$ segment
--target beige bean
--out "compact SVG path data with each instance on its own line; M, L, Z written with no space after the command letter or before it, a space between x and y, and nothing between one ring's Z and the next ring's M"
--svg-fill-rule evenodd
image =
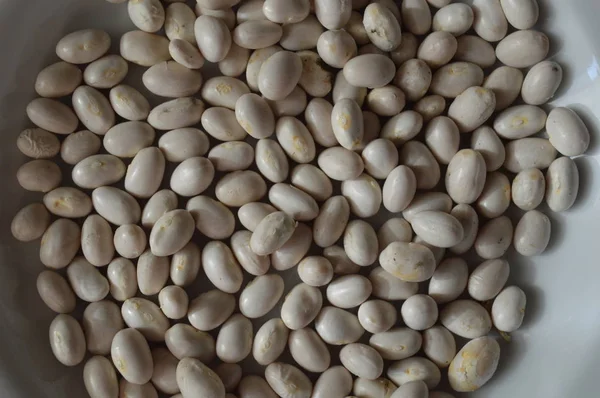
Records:
M77 320L69 315L59 314L52 321L49 328L49 336L50 346L54 355L59 362L66 366L77 366L84 358L86 350L86 343L83 331Z
M211 290L201 294L196 298L190 302L188 313L188 319L193 327L202 331L209 331L218 327L226 321L234 311L236 304L236 300L234 296L223 292L219 290Z
M238 98L235 104L235 113L236 119L240 126L251 136L257 139L267 138L272 135L275 130L275 118L271 109L266 101L258 95L251 93L247 93Z
M38 128L32 128L21 131L17 139L17 146L22 153L30 158L41 159L51 158L57 155L60 150L61 144L57 137L53 134L45 130Z
M240 295L239 302L240 312L248 318L252 319L264 316L276 306L283 293L284 287L284 282L280 275L274 274L269 274L256 277L250 282L246 286L242 291Z
M466 262L463 259L456 257L444 259L436 269L429 282L428 291L429 296L438 304L444 304L452 301L458 298L464 291L467 286L469 274L469 270Z
M465 4L459 3L452 4L445 4L435 13L433 20L433 31L447 31L456 36L460 36L470 29L474 20L474 14L471 7Z
M315 16L310 15L302 21L295 23L287 23L282 26L282 35L279 44L285 49L291 51L309 50L317 47L317 43L321 34L323 33L324 29Z
M243 277L241 268L239 264L228 246L221 242L217 241L212 241L205 246L202 252L202 266L209 280L219 289L227 293L236 293L241 287Z
M364 87L373 88L382 87L388 84L393 80L395 72L395 64L386 56L378 54L365 54L353 58L346 63L343 68L343 74L348 83L356 87Z
M128 193L117 188L104 186L96 189L92 192L92 201L94 208L103 218L116 225L135 224L140 220L141 214L141 210L137 201Z
M488 126L482 126L474 131L471 138L471 148L482 155L486 164L487 171L489 172L497 170L502 166L505 160L506 156L504 145L494 130Z
M17 171L17 181L21 187L29 191L46 193L55 189L60 185L62 178L62 174L59 167L54 162L47 160L32 160L22 165Z
M42 97L53 98L61 97L69 95L82 83L82 72L78 67L69 63L61 61L48 66L39 72L36 78L35 85L35 92Z
M71 108L54 99L42 98L36 98L27 105L26 112L29 119L37 126L52 133L61 134L70 134L76 130L78 123L77 117Z
M214 370L215 372L223 382L226 391L230 392L236 390L242 377L242 369L240 365L236 364L231 364L223 363L216 366ZM228 394L225 398L231 398L228 396L232 394Z
M83 376L84 383L87 392L91 398L112 397L117 397L119 394L119 384L115 369L108 358L101 356L94 356L87 361L84 367Z
M266 48L277 44L282 37L283 32L281 26L268 20L251 20L243 22L236 26L232 33L233 41L240 47L248 49L257 49Z
M299 283L289 292L285 298L281 308L281 318L286 327L292 330L299 330L309 325L317 316L321 310L323 301L322 295L318 288L307 285L303 283Z
M196 18L194 11L188 6L185 4L172 3L166 8L164 24L165 35L166 35L168 39L172 41L178 39L183 40L193 45L197 44L194 31L194 25Z
M311 246L312 240L312 234L310 228L305 224L301 223L297 223L296 228L290 239L279 249L272 253L271 258L273 268L279 271L283 271L291 268L298 264L302 258L306 255Z
M258 276L266 274L270 266L270 256L260 256L254 253L250 247L250 241L252 234L250 231L238 231L231 236L231 248L237 260L245 271L252 275Z
M530 67L540 62L547 56L549 49L549 39L544 33L533 30L517 31L505 37L496 47L496 56L501 62L508 66L516 68L525 68Z
M135 64L148 67L170 59L170 55L168 49L169 41L164 37L154 34L137 30L125 33L121 38L120 45L120 55L126 60Z
M136 268L130 260L119 257L113 260L108 266L107 271L107 277L109 281L110 289L110 293L113 298L118 301L124 301L135 296L137 292L138 285L137 284Z
M466 344L457 354L450 365L448 372L448 376L451 387L457 392L474 391L479 389L491 379L496 371L498 365L500 354L500 347L496 340L491 337L482 337L473 340Z
M198 46L202 55L207 61L215 63L223 60L226 56L230 49L232 41L231 33L222 19L206 15L201 15L196 20L194 26L194 32Z
M344 28L344 30L350 34L358 46L359 45L363 45L369 43L370 41L363 23L363 18L362 14L356 11L352 11L349 19ZM354 6L354 0L353 3Z
M41 263L50 268L55 269L61 269L66 267L74 258L80 247L80 240L81 232L79 226L70 220L64 219L57 219L43 232L41 241L39 254ZM49 220L43 223L48 224Z
M81 300L89 302L96 302L105 298L109 291L109 284L106 278L91 264L84 257L76 257L69 265L67 268L67 277L74 292Z
M419 44L416 37L412 33L408 32L403 32L400 46L395 50L390 53L390 56L397 68L405 62L409 60L417 57L417 52Z
M358 341L364 333L364 330L360 324L356 315L337 307L327 306L322 309L315 321L315 329L319 335L327 344L334 345L345 345Z
M76 299L75 295L66 280L59 274L48 270L47 270L40 273L37 278L36 285L39 295L44 303L53 311L59 313L70 313L75 309Z
M274 207L266 203L256 202L250 202L240 207L238 211L238 217L242 225L248 230L253 232L256 228L260 222L265 217L269 214L278 211Z
M110 36L104 31L96 29L85 29L70 33L63 37L56 45L56 54L64 61L74 64L83 64L92 62L99 58L107 52L110 46L111 42Z
M238 390L240 398L262 397L269 398L277 398L278 396L269 385L263 377L251 375L247 375L241 380L240 385Z

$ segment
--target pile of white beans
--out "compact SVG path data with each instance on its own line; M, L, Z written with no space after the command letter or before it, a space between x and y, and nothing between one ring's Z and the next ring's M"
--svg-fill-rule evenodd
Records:
M511 246L523 256L537 256L546 250L552 232L549 218L537 209L544 201L551 212L566 211L575 203L580 181L573 158L586 152L590 138L586 126L572 109L545 107L561 84L562 68L546 58L550 49L547 36L533 29L539 14L537 0L473 0L472 6L450 0L196 0L195 9L178 0L108 0L124 4L136 28L120 37L120 55L107 55L112 40L105 31L90 29L67 34L55 47L60 61L40 71L34 86L39 97L26 106L33 127L20 133L16 145L31 160L18 169L17 180L25 190L44 193L42 201L21 209L12 222L12 233L20 242L41 239L40 260L46 268L36 279L40 297L57 314L48 331L52 350L59 362L70 367L84 362L83 379L91 398L152 398L161 395L188 398L347 398L451 398L452 394L435 390L447 385L456 392L476 391L493 377L500 359L499 335L518 330L525 315L526 295L518 286L506 286L511 268L505 257ZM130 63L147 68L138 87L166 101L153 107L142 92L124 83ZM280 272L286 271L296 273L301 282L286 288ZM221 75L204 80L201 70L208 60ZM81 320L71 316L79 300L87 304ZM190 299L188 292L208 283L214 287ZM281 362L282 354L291 356L293 363Z

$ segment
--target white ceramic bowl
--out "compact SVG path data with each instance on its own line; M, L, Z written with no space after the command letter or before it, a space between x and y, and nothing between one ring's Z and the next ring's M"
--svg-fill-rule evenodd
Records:
M600 252L600 172L598 151L600 127L600 27L598 20L600 4L599 0L539 0L542 11L540 28L551 37L551 57L561 63L565 71L565 78L555 104L569 106L576 110L588 125L592 134L592 144L588 154L576 160L581 174L581 191L575 207L564 214L550 214L553 229L550 249L542 256L530 259L513 256L511 263L511 282L520 285L528 294L528 309L524 327L514 334L512 343L503 345L501 364L496 377L481 391L468 396L489 398L522 397L594 397L599 395L597 373L600 367L600 294L598 257ZM107 29L113 36L112 53L118 52L118 35L133 28L124 5L114 5L101 0L0 0L0 48L2 52L0 67L0 168L4 177L0 195L0 337L0 397L85 397L81 367L67 368L59 364L52 355L48 342L48 326L54 314L44 306L36 291L35 278L43 268L38 258L39 241L23 244L16 242L10 234L10 221L17 210L26 204L40 199L40 195L26 193L16 184L15 171L25 160L15 147L16 136L24 128L30 126L25 114L25 106L34 96L33 84L38 70L57 60L54 51L55 43L65 34L74 30L91 27Z

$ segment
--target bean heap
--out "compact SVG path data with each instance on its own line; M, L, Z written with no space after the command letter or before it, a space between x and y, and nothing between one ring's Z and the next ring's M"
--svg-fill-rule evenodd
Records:
M55 358L68 367L86 360L82 377L92 398L173 396L187 398L336 397L451 398L450 393L435 391L443 377L457 393L478 390L494 375L500 358L499 336L517 331L525 315L526 295L518 286L506 286L511 267L504 257L511 246L524 257L542 254L552 234L549 218L537 209L544 200L551 212L567 211L575 202L579 184L577 167L571 157L585 153L590 139L586 126L573 110L543 106L554 96L562 80L562 67L548 59L549 39L534 28L540 14L536 0L474 0L471 5L445 0L377 0L198 0L194 10L183 1L129 0L126 8L136 29L120 37L120 55L108 55L111 37L103 30L89 29L67 34L55 47L60 61L40 71L34 86L39 96L26 107L34 127L20 133L16 146L31 159L18 170L17 180L24 189L44 193L43 200L19 210L11 226L14 237L24 242L41 238L40 262L48 268L36 279L40 297L57 315L48 329ZM147 67L140 84L147 95L123 83L131 64ZM249 357L266 368L260 375L244 374L239 363ZM287 290L280 272L297 273L301 282ZM215 286L190 300L187 294L205 282ZM78 299L87 303L81 320L71 316ZM204 80L201 69L218 68L221 75ZM153 107L147 98L152 94L167 100ZM72 182L62 179L65 169L71 172ZM474 252L477 264L464 260ZM519 217L516 227L506 213Z

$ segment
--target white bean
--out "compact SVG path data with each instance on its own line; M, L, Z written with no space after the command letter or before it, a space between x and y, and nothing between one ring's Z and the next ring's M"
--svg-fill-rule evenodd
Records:
M483 261L471 274L468 281L468 293L475 300L483 302L492 299L497 296L504 287L508 279L510 272L509 263L505 260L499 259Z
M110 103L117 114L125 119L135 121L143 120L147 118L151 109L148 100L137 90L127 85L121 84L111 89L109 95Z
M188 313L188 319L193 327L202 331L210 331L216 329L228 319L233 312L236 306L236 300L234 296L223 292L219 290L211 290L201 294L190 302Z
M398 86L405 93L407 100L415 102L424 97L430 87L432 80L432 72L430 67L422 59L411 59L399 66L395 74L394 81L394 85Z
M551 223L549 218L544 214L536 210L532 210L524 214L517 224L514 233L513 243L516 251L522 255L527 256L535 256L543 253L548 245L551 235Z
M83 318L82 322L87 344L87 348L90 353L97 355L106 355L110 353L111 343L116 333L124 328L124 324L119 307L111 301L99 301L88 305L83 314Z
M181 65L174 61L167 61L156 64L151 67L143 74L142 79L144 86L152 93L159 96L173 98L177 98L194 95L199 91L203 81L201 73Z
M377 379L383 372L383 360L380 354L374 349L368 345L356 343L351 343L342 348L339 355L341 363L352 373L360 377L372 380Z
M205 61L203 56L194 44L184 40L176 38L169 43L169 52L174 61L189 69L201 69Z
M395 362L388 368L387 375L389 379L400 386L413 381L421 380L426 383L428 388L431 389L435 388L439 384L441 377L440 369L431 361L425 358L419 357L411 357Z
M292 51L308 50L316 48L319 38L324 31L323 27L314 15L310 15L302 21L295 23L290 23L282 25L282 36L279 42L282 47L287 50Z
M563 155L568 156L576 156L584 154L588 149L590 141L590 134L587 127L578 115L572 109L561 107L553 109L548 116L546 124L546 128L549 138L550 143Z
M279 211L267 215L259 224L253 233L250 242L250 246L253 252L259 255L268 255L281 248L292 236L296 227L294 219L289 214Z
M399 156L400 164L407 166L412 170L415 176L417 189L432 189L437 185L441 177L441 173L440 166L431 152L424 143L416 141L409 141L403 145L399 152Z
M164 339L167 347L172 354L177 358L181 360L186 357L193 357L207 363L213 360L216 354L214 338L209 334L205 332L197 330L191 326L183 323L177 323L166 331Z
M302 0L292 3L280 0L265 0L262 11L266 18L273 22L280 23L295 23L303 20L308 16L310 9L310 5L308 0Z
M135 0L128 2L128 13L131 20L136 27L143 31L154 33L160 30L165 22L165 11L159 0Z
M342 196L336 196L327 200L322 206L319 214L313 224L313 234L315 243L321 247L328 247L335 243L342 235L348 222L350 212L350 208L347 200Z
M186 208L191 214L194 219L196 227L202 234L212 239L224 239L230 237L233 233L235 229L235 219L232 212L225 206L221 203L207 196L197 196L188 201Z
M141 214L141 210L137 201L128 193L117 188L104 186L96 189L92 192L92 202L95 209L103 218L116 225L135 224L140 220Z
M393 61L386 56L378 54L364 54L353 58L346 63L343 68L343 74L348 83L356 87L362 87L375 88L382 87L390 83L393 79L396 71Z
M347 80L342 69L342 71L338 72L335 79L334 84L332 95L334 104L343 98L347 98L355 100L362 107L367 94L367 87L359 87L352 84Z
M286 51L279 51L269 57L263 62L258 75L258 86L261 93L264 97L270 100L282 100L290 94L299 81L302 74L302 62L300 58L297 54Z
M538 169L533 168L519 172L512 182L512 188L511 190L513 203L520 208L527 211L537 208L543 200L546 192L546 181L542 172Z
M449 118L445 116L436 117L428 123L425 129L425 142L437 161L441 164L449 164L453 157L458 152L460 141L460 136L458 128L454 122Z
M395 307L389 302L381 300L369 300L360 305L357 315L361 324L365 330L371 333L379 333L387 331L396 324L397 316L397 312Z
M357 44L351 34L345 30L329 30L321 33L316 44L317 51L322 60L328 65L335 68L343 68L348 61L357 55Z
M530 137L508 142L505 147L506 153L506 158L503 166L510 172L517 173L523 170L531 168L537 168L541 170L548 168L556 157L557 152L548 139L540 138L532 138Z
M219 241L212 241L206 245L202 251L202 266L207 277L217 288L227 293L236 293L241 287L243 276L241 268L230 249L227 245Z
M474 86L467 89L455 98L448 110L448 115L457 125L461 133L471 132L479 127L488 120L494 111L496 106L496 99L493 91L486 88Z
M320 153L317 159L318 165L329 178L339 181L343 181L356 178L361 175L364 169L364 164L361 157L354 152L342 147L332 147L324 150Z
M500 0L474 0L472 5L474 16L473 28L478 35L488 42L496 42L501 40L506 36L508 29L508 24L500 3Z
M562 68L558 63L551 61L542 61L531 68L527 74L522 84L521 95L525 103L533 105L542 105L551 100L554 96L562 82L563 76L563 72Z
M435 324L438 318L438 310L437 303L430 296L422 294L418 294L410 297L402 304L401 313L403 322L411 329L421 331L430 328Z
M476 203L476 207L481 215L488 218L493 218L498 217L505 213L509 206L511 201L511 184L507 177L501 172L496 171L487 174L486 181L484 188Z
M411 222L416 214L423 211L435 211L437 210L449 213L452 209L452 199L446 194L442 192L426 192L417 194L406 209L402 213L402 215L406 221Z
M457 38L457 49L454 57L457 61L470 62L479 66L482 68L488 68L494 65L496 61L496 56L494 48L492 45L480 37L472 35L463 35Z
M392 242L382 251L379 257L379 261L383 269L390 273L394 276L406 282L421 282L431 278L434 272L436 265L435 259L430 249L423 245L415 243L396 242Z
M489 221L480 228L474 245L476 251L479 256L485 259L493 259L502 257L506 252L510 246L513 236L513 227L511 221L506 216L502 216Z
M289 335L288 346L293 359L303 368L311 372L321 373L328 369L331 361L329 350L323 341L312 328L305 328L291 331Z
M250 202L240 207L238 211L238 217L242 225L248 230L253 232L256 228L260 222L265 217L269 214L278 211L274 207L266 203L256 202Z
M344 233L343 242L344 240L344 249L350 260L361 266L367 266L373 264L377 259L378 247L377 236L372 226L364 221L360 220L354 220L349 222Z
M315 329L319 335L327 344L334 345L344 345L357 342L364 333L364 330L360 324L356 315L336 307L328 306L322 309L315 321Z
M169 5L166 9L164 24L165 34L170 41L178 39L186 41L193 45L196 45L196 40L194 32L194 25L196 18L196 16L191 8L185 4L174 3Z
M227 76L219 76L208 79L203 86L201 92L202 99L214 107L223 107L234 110L237 101L241 96L250 92L250 90L244 82L235 78Z
M430 92L449 98L456 98L468 88L474 86L480 86L484 80L484 71L478 66L468 62L455 62L443 66L436 71L432 78L430 88Z
M78 117L88 130L100 135L104 135L115 123L115 114L108 100L100 91L88 86L80 86L74 92L72 96L72 105L74 110Z
M426 242L437 247L441 247L445 248L454 246L461 242L464 237L464 232L461 223L454 217L447 213L439 211L424 211L415 215L411 222L414 232Z
M345 275L337 278L330 283L327 287L327 298L330 303L336 307L345 309L357 307L363 303L371 295L372 287L370 280L362 275Z
M510 67L519 68L525 68L533 66L543 60L547 55L549 51L549 39L544 33L533 30L519 30L505 37L496 47L496 55L499 61Z
M262 317L275 307L283 293L284 287L284 281L278 274L270 274L256 277L242 290L239 301L239 305L241 313L250 319Z
M492 318L494 325L497 329L507 333L511 333L519 329L524 319L526 306L526 295L521 289L515 286L509 286L502 291L496 298L492 306Z
M453 301L463 293L467 285L469 272L466 262L460 258L457 257L453 258L448 258L442 261L435 271L429 282L428 293L438 304L442 304Z
M447 368L456 354L456 342L452 334L447 329L442 326L435 326L431 328L423 331L423 350L428 358L441 368Z
M505 160L506 156L504 145L494 130L488 126L482 126L474 131L471 137L471 148L479 152L483 157L486 164L487 171L489 172L497 170L502 166Z
M328 259L331 263L333 267L334 274L341 275L346 275L358 273L360 266L349 259L342 247L333 245L335 246L330 246L324 249L323 256Z
M482 87L492 90L494 92L496 99L496 110L498 111L506 109L509 106L518 98L523 82L523 73L518 69L508 66L500 66L490 73L485 80Z
M74 64L83 64L92 62L106 53L109 49L111 42L109 34L104 31L95 29L86 29L70 33L63 37L56 45L56 54L64 61Z
M84 257L76 257L69 265L67 268L67 277L74 292L80 299L89 302L96 302L105 298L109 292L109 284L107 279L91 264Z
M148 300L137 297L126 300L121 307L121 314L126 325L139 331L148 341L157 342L161 342L165 340L165 334L169 327L169 321L156 304Z
M249 135L257 139L267 138L272 135L275 129L275 119L273 113L268 104L265 100L256 94L250 93L241 96L235 103L235 113L237 121Z
M304 124L296 118L289 116L284 116L279 118L275 127L276 136L279 143L290 158L298 163L309 163L316 157L316 149L314 141L308 130Z
M79 123L76 115L70 107L56 100L45 98L36 98L27 105L26 110L27 115L33 124L43 129L53 133L66 135L73 133L76 129Z
M350 397L370 396L375 397L384 397L390 398L397 389L396 385L388 379L383 377L374 380L370 380L363 378L358 378L354 380L353 389L352 393L356 395Z
M127 259L119 257L114 259L108 266L107 271L107 277L109 281L110 289L110 293L113 298L118 301L124 301L135 296L138 288L137 282L136 269L133 263Z
M252 20L243 22L236 26L232 33L232 36L234 43L243 48L250 49L259 49L269 47L278 43L282 36L283 31L281 26L268 20Z
M83 370L83 378L85 387L87 392L91 398L112 397L117 397L119 394L119 384L115 369L108 358L101 356L94 356L87 361Z
M295 230L291 237L282 247L271 254L272 267L279 271L283 271L291 268L298 264L306 254L311 247L312 237L311 229L306 224L298 223Z
M496 340L490 337L482 337L471 341L464 346L458 353L450 365L448 372L448 376L451 387L457 392L475 391L479 389L491 379L497 368L500 355L500 347Z
M48 66L39 72L36 78L35 85L35 92L42 97L55 98L62 97L71 94L81 84L82 78L82 72L78 67L70 63L61 61Z
M373 289L372 296L386 300L404 300L418 292L418 283L410 282L406 282L394 276L381 267L377 267L373 269L369 275L369 280L371 281Z
M77 320L69 315L59 314L52 321L49 328L49 338L52 351L57 360L66 366L75 366L80 363L84 358L86 350L86 343L83 331Z
M473 24L474 20L474 16L473 9L468 4L460 3L453 3L443 7L436 12L433 18L432 27L434 31L445 31L457 36L461 36L469 30Z
M538 20L539 14L539 8L537 0L500 0L503 11L509 23L517 29L523 30L532 28Z
M108 222L100 216L94 214L87 217L82 226L81 235L81 249L86 259L93 265L97 267L101 267L107 265L112 259L114 255L115 249L113 241L113 232Z
M65 279L60 274L47 270L40 273L37 278L36 285L39 295L44 303L53 311L59 313L71 313L75 308L76 300L75 295Z
M312 383L308 377L300 370L294 366L278 362L275 362L268 365L265 370L265 378L271 387L280 397L293 398L309 398L312 390Z
M314 385L312 396L314 398L343 397L351 393L353 381L351 375L343 366L334 366L321 373Z
M170 319L181 319L187 315L188 309L189 299L185 290L178 286L167 286L160 291L158 297L160 307L163 313Z
M181 396L186 398L196 396L209 396L217 398L225 398L225 388L221 380L216 373L197 359L189 358L183 358L177 366L176 374L177 384L181 391Z
M39 255L41 263L50 268L55 269L61 269L66 267L74 258L80 247L80 228L77 224L70 220L64 219L56 219L43 233L41 240ZM49 223L48 219L45 224Z
M491 329L491 319L486 309L477 302L470 300L458 300L447 304L440 313L440 320L441 324L453 333L461 337L469 339L473 339L487 335Z
M320 256L310 256L303 259L298 265L297 271L300 278L303 282L309 285L318 287L327 285L332 280L334 272L332 264L327 258Z
M254 339L252 352L255 360L262 365L267 365L275 361L283 352L287 344L289 331L281 319L277 318L273 318L264 323L257 332Z
M548 170L546 176L546 201L550 209L555 212L565 211L572 207L576 200L579 188L579 173L576 163L571 159L567 157L561 157L552 162Z
M128 64L120 55L108 55L88 65L84 71L83 78L86 84L92 87L100 89L106 89L114 87L122 81L126 76L128 72Z
M202 157L193 157L185 160L178 165L171 176L170 182L170 186L173 191L182 196L193 196L198 195L205 191L212 182L214 178L215 170L211 161Z
M480 195L484 188L486 180L486 165L482 155L478 152L470 149L463 149L454 156L448 166L446 174L445 182L448 193L456 203L463 204L469 204L475 202Z
M225 23L220 19L212 16L202 15L196 19L194 26L194 31L197 43L201 53L206 60L214 63L222 61L226 56L230 49L232 41L231 34Z

